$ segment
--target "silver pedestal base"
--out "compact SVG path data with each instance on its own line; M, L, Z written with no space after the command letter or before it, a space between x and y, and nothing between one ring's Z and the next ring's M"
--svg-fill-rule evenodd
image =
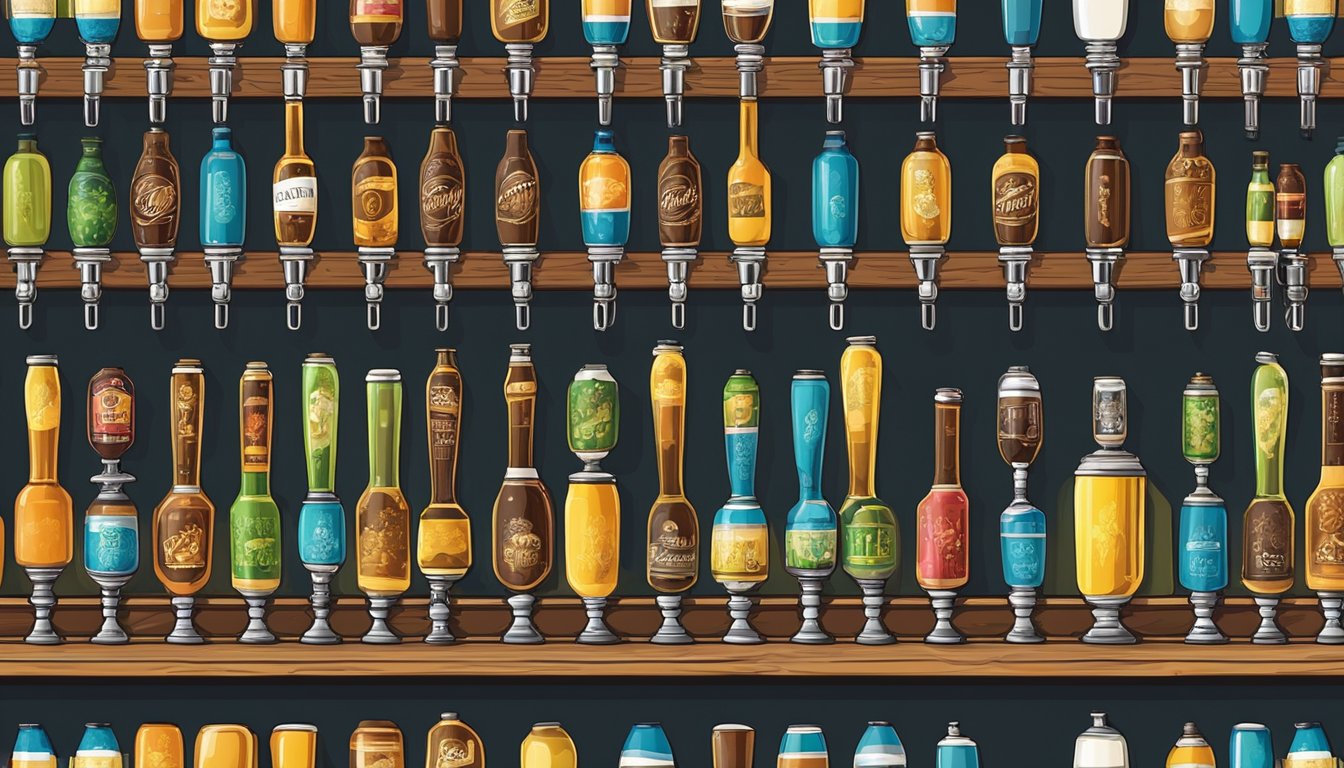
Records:
M128 643L130 638L118 622L118 615L121 589L130 581L131 575L119 577L109 577L101 576L93 577L100 587L103 623L98 633L91 638L90 642L102 645L116 645Z
M429 633L424 639L425 643L435 645L444 645L454 643L456 639L449 627L449 621L451 617L451 603L449 593L454 579L443 576L431 576L427 577L430 587L430 593L428 607L428 614L431 624L431 629Z
M310 574L313 586L310 601L313 614L313 622L309 629L301 636L300 641L305 644L324 645L339 644L343 639L333 631L329 624L330 608L330 583L336 572L338 566L311 566ZM315 570L320 567L324 570Z
M1019 644L1032 644L1044 642L1044 638L1038 632L1032 619L1037 602L1037 590L1033 588L1021 587L1012 587L1009 597L1009 603L1013 610L1014 616L1014 623L1012 628L1005 638L1005 642Z
M966 641L966 637L956 630L951 621L953 616L957 592L949 590L928 590L933 612L935 616L935 625L931 632L923 638L925 643L934 644L960 644Z
M401 642L401 638L389 627L388 620L390 611L396 604L398 597L377 597L369 596L368 601L368 612L373 622L371 627L361 639L362 643L373 644L397 644Z
M50 618L58 601L54 592L54 583L62 572L63 568L25 568L25 572L32 583L32 593L29 600L34 609L35 621L32 630L25 638L25 642L30 644L49 645L59 644L63 641L55 632Z
M798 577L801 593L799 600L802 618L802 625L796 634L790 638L791 642L802 644L827 644L835 642L834 638L825 632L820 622L821 606L821 594L824 584L824 579L815 577Z
M1318 596L1325 621L1324 626L1316 638L1316 643L1331 645L1344 644L1344 626L1341 626L1341 612L1344 607L1344 593L1332 592L1319 592Z
M1094 619L1093 625L1081 638L1083 643L1116 645L1137 643L1137 638L1123 626L1120 616L1122 609L1130 602L1130 597L1097 597L1085 596L1086 601L1091 608Z
M271 644L277 642L277 638L268 628L265 621L266 608L269 598L264 596L260 597L244 597L247 605L248 625L243 633L239 638L239 643L252 644Z
M533 607L537 599L529 594L516 594L509 597L507 601L511 609L513 618L512 623L502 638L503 642L513 644L540 644L544 642L544 638L532 622Z
M656 633L650 639L651 643L677 645L692 644L694 640L680 623L682 595L660 595L655 599L664 620Z
M173 597L171 601L175 616L175 623L171 632L165 639L166 643L179 644L203 644L205 640L196 629L193 622L195 603L195 597Z
M730 590L730 596L727 605L729 615L732 620L730 626L723 637L723 642L733 644L747 645L764 643L764 639L752 626L750 622L750 614L755 602L748 593L757 587L753 584L748 590Z
M606 597L591 598L586 596L583 601L587 618L586 625L575 641L581 644L610 645L621 642L621 638L614 634L605 622L604 617L608 601Z
M1254 600L1258 608L1261 622L1251 639L1252 644L1287 644L1287 637L1277 625L1277 613L1279 598L1255 597Z
M1213 619L1213 613L1219 603L1220 595L1216 592L1193 592L1190 597L1195 617L1195 622L1185 639L1186 644L1203 644L1210 645L1227 643L1228 639L1219 629Z
M885 602L886 580L865 580L857 580L863 592L862 599L866 621L863 628L855 640L858 644L869 645L885 645L895 643L896 639L886 628L882 621L882 613Z

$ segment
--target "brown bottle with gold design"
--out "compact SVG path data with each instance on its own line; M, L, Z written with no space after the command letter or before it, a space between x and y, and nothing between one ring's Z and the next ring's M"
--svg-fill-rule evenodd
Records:
M524 130L510 130L507 136L506 151L497 168L495 187L496 193L495 216L499 242L505 246L517 245L534 246L538 243L541 193L537 167L528 147L528 133Z
M1166 228L1168 237L1173 247L1206 248L1213 239L1215 206L1215 169L1205 152L1203 135L1199 130L1181 132L1179 150L1167 166L1165 180Z
M420 168L420 223L426 246L446 248L459 246L462 242L465 207L465 174L454 131L447 126L436 126L431 133L429 148Z
M304 149L304 108L302 100L286 100L285 105L285 152L275 167L273 175L273 214L277 245L284 247L309 247L314 237L317 218L317 183L315 165Z
M354 241L357 247L395 248L398 235L397 176L386 140L380 137L365 137L363 151L354 165L352 174Z
M669 136L668 152L658 170L658 213L660 242L664 248L697 248L701 242L703 225L703 205L700 164L689 149L689 136Z
M156 331L164 328L164 306L168 293L167 279L168 267L172 262L180 225L180 178L179 167L169 148L169 134L161 128L152 128L144 134L142 154L136 166L131 184L130 207L132 236L146 269L151 301L151 325Z
M443 713L439 722L432 726L428 733L425 768L485 768L485 749L482 741L474 729L459 718L458 713Z
M1117 139L1112 136L1097 137L1095 149L1088 159L1086 170L1085 208L1086 214L1085 229L1087 248L1121 248L1128 244L1130 233L1130 167Z
M497 39L507 44L536 43L546 36L549 20L549 0L491 0L490 5L492 31Z
M387 47L395 43L400 35L403 22L403 2L399 0L350 0L349 16L352 34L359 45Z

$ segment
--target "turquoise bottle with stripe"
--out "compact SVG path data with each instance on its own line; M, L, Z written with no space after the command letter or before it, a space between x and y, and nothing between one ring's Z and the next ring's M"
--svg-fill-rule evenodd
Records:
M74 0L73 9L78 34L81 41L87 45L107 45L115 42L119 29L121 10L121 0Z
M53 28L56 15L56 0L10 0L6 3L11 32L18 44L31 46L43 43L49 36Z
M788 727L781 740L777 764L781 766L791 766L799 768L826 768L828 764L828 754L824 734L820 727L812 725L793 725Z
M978 747L974 741L962 735L959 727L959 723L954 721L948 724L948 735L938 743L936 753L936 768L979 768Z
M58 761L50 740L42 726L38 724L20 724L10 762L10 768L57 768Z
M1023 46L1030 47L1036 45L1040 36L1043 0L1002 0L1002 13L1005 39L1008 45L1016 47Z
M669 741L661 725L657 723L643 723L634 725L629 732L619 757L618 768L675 768L676 764Z
M858 161L848 148L845 131L827 131L822 151L814 160L812 182L812 221L814 237L818 246L824 248L854 248L858 237L859 169Z
M885 721L871 721L868 725L859 743L854 755L853 768L903 768L907 764L905 751L899 736L892 725Z
M946 47L954 44L956 33L957 11L956 0L907 0L907 18L913 44L918 47Z
M242 247L245 240L247 202L245 161L231 144L232 131L226 127L215 127L213 131L213 145L202 161L200 171L200 206L199 229L201 245L205 247Z
M1241 45L1260 45L1268 41L1274 10L1274 0L1229 0L1229 26L1232 42Z
M1310 768L1334 764L1334 756L1324 730L1319 722L1304 722L1295 724L1295 732L1287 755L1283 763L1283 768Z
M864 22L866 0L810 0L810 23L811 36L814 46L824 49L851 49L858 45Z
M800 370L793 377L791 393L792 421L794 452L799 482L799 498L787 515L785 538L786 569L792 576L808 578L828 577L834 572L836 561L838 520L836 513L821 493L822 467L830 403L830 386L824 374L816 370Z
M593 150L580 167L580 205L583 237L586 247L624 247L628 241L630 230L630 166L616 150L613 131L599 128L595 133Z
M70 764L70 768L122 768L122 753L110 725L103 723L87 723L76 753Z
M1337 13L1337 0L1284 0L1284 14L1292 41L1299 45L1319 45L1324 43L1332 33Z
M631 0L582 0L582 25L586 40L591 46L608 46L625 45L630 30Z

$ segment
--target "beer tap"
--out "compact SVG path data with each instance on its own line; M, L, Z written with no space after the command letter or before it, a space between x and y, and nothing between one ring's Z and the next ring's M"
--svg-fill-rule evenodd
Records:
M1011 121L1014 126L1026 125L1027 101L1031 93L1034 67L1032 49L1038 42L1041 30L1042 0L1002 0L1002 11L1005 39L1012 50L1011 58L1007 65L1009 76Z
M1166 34L1176 47L1176 68L1182 75L1183 122L1186 126L1194 126L1199 124L1199 102L1202 77L1207 66L1203 56L1204 48L1212 34L1216 14L1214 0L1181 0L1165 4L1164 23Z
M402 376L396 369L373 369L366 374L365 383L368 422L369 481L356 506L357 586L367 596L371 627L361 639L366 644L399 644L402 640L388 625L389 613L410 584L410 509L399 483L402 410Z
M1119 40L1126 34L1130 0L1073 0L1073 15L1075 34L1086 46L1086 67L1091 74L1095 107L1095 121L1097 125L1108 127L1111 123L1111 103L1116 91L1117 71L1122 63L1117 53Z
M358 250L358 259L365 278L367 324L368 330L378 330L381 325L381 306L385 294L384 285L391 261L396 255L395 247L399 236L398 186L397 169L390 155L390 147L382 137L365 136L363 150L352 168L353 239Z
M304 149L304 102L297 98L287 98L285 102L285 151L274 168L272 191L274 229L286 284L286 325L291 330L298 330L301 325L304 284L309 266L316 259L311 245L315 234L318 209L318 189L315 165Z
M658 182L658 219L662 256L668 275L668 293L672 309L672 326L679 330L684 328L689 275L692 262L697 258L703 227L703 203L701 169L697 159L690 151L688 135L669 136L668 152L659 167Z
M626 43L629 31L632 0L582 0L581 12L583 29L586 40L593 48L591 66L594 71L598 101L599 125L606 126L611 125L616 69L620 67L620 57L617 49Z
M1285 298L1287 302L1286 322L1292 331L1303 331L1305 320L1305 305L1308 297L1307 274L1309 259L1303 248L1307 215L1306 210L1306 181L1298 164L1281 164L1275 190L1276 228L1280 243L1280 251L1278 260L1279 280L1284 287Z
M529 344L511 344L508 370L503 387L508 417L508 460L503 482L492 509L492 562L496 579L513 594L507 599L513 619L502 641L511 644L539 644L545 641L532 620L536 598L531 592L550 576L554 555L554 513L550 492L540 477L534 462L534 433L538 379Z
M826 633L820 622L822 590L835 569L837 553L838 517L821 492L822 473L830 400L830 385L822 371L804 369L793 374L791 389L791 405L794 458L799 482L799 497L788 513L785 534L786 571L799 581L802 624L790 642L813 645L834 643L834 638Z
M1084 457L1074 474L1075 543L1078 587L1092 611L1095 622L1081 638L1085 644L1132 644L1138 641L1123 625L1120 614L1143 582L1144 568L1146 473L1138 457L1122 448L1128 433L1127 387L1123 379L1115 377L1096 377L1093 384L1092 409L1092 434L1100 449Z
M300 508L298 526L298 546L300 559L312 582L310 602L314 621L299 639L302 643L323 645L341 643L341 637L331 630L329 620L331 600L330 583L346 561L346 516L342 503L335 493L337 446L340 388L339 376L333 357L320 353L312 353L305 358L302 365L301 413L308 491Z
M1343 278L1344 276L1344 137L1340 137L1337 141L1335 156L1326 166L1324 181L1326 208L1326 218L1328 239L1331 246L1333 259Z
M664 621L650 641L657 644L688 644L694 642L680 622L683 593L691 589L698 579L700 539L698 517L684 490L685 411L688 394L688 373L682 347L676 341L660 341L654 349L650 378L655 443L658 453L659 493L650 510L646 532L646 580L659 594L656 601Z
M934 330L936 322L936 303L938 296L939 267L946 256L946 246L951 234L952 210L952 178L950 162L938 147L934 132L918 132L914 150L903 161L901 175L901 228L904 240L910 249L910 257L918 282L918 296L921 303L921 323L924 330Z
M689 47L696 40L701 14L701 0L647 0L647 9L654 41L661 46L663 54L660 67L667 112L667 123L669 128L680 128L683 120L683 100L686 71L690 69L693 63L689 56Z
M737 369L729 379L723 391L723 416L725 447L730 485L730 499L714 514L711 542L711 571L715 580L729 592L728 610L732 623L722 639L726 644L760 644L764 640L749 622L754 601L751 596L769 576L769 535L768 522L756 496L755 485L760 413L760 390L755 378L746 369Z
M130 639L117 620L121 590L133 578L139 567L139 538L136 506L123 490L123 486L136 480L121 469L120 461L135 441L135 386L121 368L103 368L90 379L87 397L87 440L103 463L103 471L89 480L99 486L99 492L86 511L84 526L84 565L89 577L100 586L103 623L101 630L90 639L94 644L124 644Z
M16 561L24 570L33 587L29 602L34 608L35 622L24 642L42 645L60 644L63 640L55 633L51 620L57 601L53 585L73 556L73 518L72 499L57 479L59 436L61 417L61 387L55 355L32 355L27 357L27 372L24 385L24 397L30 466L28 481L14 501L14 548Z
M274 398L273 377L265 362L248 362L240 381L239 413L241 470L240 488L229 515L232 587L245 598L249 622L238 642L250 644L268 644L277 641L265 624L266 603L279 586L281 573L280 512L270 492L270 477Z
M463 27L463 0L430 0L426 3L428 35L435 46L435 55L429 63L433 73L435 96L435 118L438 123L450 123L452 118L452 100L455 95L457 76L460 65L457 54Z
M19 327L26 330L31 327L37 290L37 277L51 229L51 196L52 183L50 166L46 157L38 148L36 133L23 132L18 135L18 150L9 157L4 166L3 195L3 233L8 249L8 257L16 273L15 295L18 302Z
M1344 409L1344 354L1326 353L1320 357L1321 381L1321 401L1322 455L1320 480L1306 504L1304 527L1307 537L1305 550L1307 557L1306 579L1308 588L1317 592L1324 619L1324 626L1316 638L1317 643L1333 645L1344 643L1344 628L1341 624L1341 611L1344 607L1344 559L1332 528L1334 511L1344 499L1344 442L1341 438L1340 414Z
M827 119L830 124L840 124L843 119L843 102L850 70L856 66L851 56L852 50L859 43L865 16L866 0L809 0L811 39L815 47L822 49L822 56L819 66L823 75L823 87L826 97Z
M1180 293L1184 306L1184 325L1189 332L1198 329L1198 303L1201 291L1200 279L1204 263L1210 259L1208 248L1213 239L1215 220L1216 171L1204 148L1204 137L1200 130L1181 132L1178 151L1167 166L1165 177L1166 232L1173 249L1173 258L1178 264L1182 283Z
M1195 621L1184 641L1190 644L1220 644L1228 642L1212 619L1221 595L1228 583L1228 562L1227 511L1223 500L1208 487L1209 468L1219 457L1221 432L1220 397L1212 377L1197 372L1188 382L1182 396L1182 452L1185 459L1194 466L1196 489L1182 501L1180 513L1179 580L1183 588L1189 590Z
M821 153L814 159L812 169L812 223L814 238L819 248L820 265L825 269L830 303L829 324L832 330L841 331L844 326L844 303L848 296L847 280L849 267L853 260L858 233L859 204L859 165L847 144L845 131L828 131Z
M1289 399L1288 377L1275 354L1260 351L1255 357L1257 365L1251 380L1256 478L1256 491L1243 516L1243 549L1241 563L1242 583L1253 595L1261 621L1250 642L1257 644L1285 644L1287 638L1277 624L1276 617L1281 596L1292 588L1295 580L1295 514L1284 493L1283 479Z
M57 8L56 3L43 0L18 0L6 4L10 29L16 41L18 61L16 70L21 126L31 126L35 123L36 100L43 71L37 61L37 49L49 36L54 26Z
M616 151L613 132L609 129L597 129L592 150L579 168L580 211L583 237L593 271L594 287L593 325L595 330L606 331L615 323L616 299L615 269L624 257L630 231L630 202L631 174L628 162Z
M866 622L855 642L865 645L885 645L896 641L881 621L887 583L899 566L900 540L899 526L889 505L876 496L875 485L878 429L881 400L883 367L875 336L850 337L840 365L846 443L849 462L849 489L839 513L843 542L843 569L862 589Z
M1115 136L1100 136L1087 162L1085 173L1085 221L1086 257L1091 267L1098 312L1098 325L1101 331L1110 331L1113 325L1116 290L1115 282L1130 236L1130 165Z
M430 585L429 617L432 629L424 641L430 644L446 644L456 641L449 628L451 609L449 592L453 584L464 576L472 564L471 521L466 511L457 500L456 486L461 424L463 387L454 349L436 349L436 363L426 383L427 436L431 486L430 504L421 512L417 543L417 562Z
M493 34L498 41L504 44L508 55L506 71L511 95L514 105L515 122L525 123L528 119L528 102L532 93L535 70L533 62L533 46L547 36L550 15L549 0L490 0L491 25Z
M906 0L907 19L913 44L920 49L919 75L921 99L920 120L924 123L937 122L937 106L942 77L947 67L946 54L955 41L957 13L957 0Z
M148 46L148 58L144 61L148 98L149 120L152 125L162 125L166 120L167 98L172 95L175 64L172 57L173 43L181 39L184 31L184 0L134 0L135 21L138 38Z
M169 135L161 128L154 127L144 134L142 154L135 168L130 193L132 235L146 270L149 287L151 326L154 330L163 330L165 323L165 306L168 294L167 275L172 263L180 224L180 181L179 166L169 149Z
M621 504L615 476L601 468L600 463L617 445L620 422L620 401L618 384L604 365L589 364L576 373L567 390L566 405L567 445L583 464L582 470L571 475L565 502L566 581L583 602L588 622L577 638L577 643L606 645L621 642L605 622L608 599L616 589L618 578Z
M1004 640L1009 643L1028 644L1044 642L1033 623L1038 591L1043 583L1046 565L1047 525L1044 512L1027 499L1028 470L1038 457L1043 444L1043 405L1040 383L1026 366L1013 366L999 379L997 402L997 431L999 454L1013 471L1013 500L1000 515L999 523L1003 579L1010 589L1009 602L1016 620Z
M770 171L760 159L758 145L758 101L752 97L740 99L740 139L739 156L729 171L728 180L729 235L736 247L729 259L737 266L743 304L743 328L748 331L756 330L757 306L763 294L762 276L766 260L766 248L771 236L772 214L772 187Z
M208 42L212 53L209 59L213 123L220 124L227 122L229 100L233 87L234 73L237 66L237 50L251 33L256 9L256 0L240 0L231 3L197 2L196 25L198 34Z
M1328 40L1334 28L1338 7L1338 0L1284 0L1283 11L1291 37L1297 48L1298 69L1297 74L1297 87L1300 104L1300 130L1303 138L1310 138L1316 127L1316 104L1320 93L1323 44Z
M1229 3L1231 39L1242 48L1242 57L1237 61L1245 110L1244 129L1248 139L1258 139L1260 126L1260 101L1264 94L1268 68L1265 58L1274 11L1274 0L1233 0Z
M212 568L215 507L201 487L201 455L205 385L204 371L199 360L182 358L172 368L169 391L170 419L173 465L173 483L169 492L155 508L152 524L152 542L156 577L170 594L176 622L165 642L174 644L199 644L205 642L192 623L196 596L209 580Z
M281 68L283 94L286 101L304 99L306 94L309 77L309 64L306 51L315 38L316 24L317 0L273 0L273 30L276 40L284 46L286 56Z
M101 96L104 90L104 79L111 66L111 49L119 31L121 10L121 0L73 0L73 12L79 38L85 47L86 55L82 69L84 88L84 119L86 127L95 127L99 124Z
M739 75L739 95L741 99L756 99L758 95L758 74L763 70L765 49L763 43L769 31L773 18L775 0L722 0L722 16L726 34L734 46L736 53L736 64Z
M1028 273L1033 254L1033 245L1039 231L1040 179L1039 164L1028 150L1025 137L1008 135L1004 140L1005 152L995 164L992 173L992 212L996 239L999 245L999 261L1003 270L1009 307L1009 328L1019 332L1023 326Z
M504 262L509 271L518 331L527 330L530 325L530 303L533 296L532 276L534 264L540 256L538 249L541 197L541 187L537 166L528 147L527 131L514 129L508 132L505 153L497 167L495 182L495 219L498 238L502 246Z
M432 130L428 149L420 167L420 226L426 245L423 262L433 277L437 330L447 331L449 321L449 304L453 298L452 265L460 261L465 217L465 171L455 132L449 127L440 124Z
M917 508L917 582L929 595L937 623L924 640L933 644L961 644L967 639L952 625L956 594L967 583L969 576L969 503L960 481L960 429L962 394L959 389L939 388L935 395L935 474L932 489Z
M81 274L81 297L84 303L85 329L94 330L99 326L99 301L102 295L101 278L103 265L111 260L110 245L116 230L118 215L116 192L103 161L101 139L94 137L82 138L82 154L68 187L67 226L74 246L73 253L76 268Z
M204 259L211 273L212 285L211 295L215 306L214 321L216 329L225 329L228 325L234 268L238 260L242 258L246 232L247 190L245 159L233 148L231 128L214 127L212 148L202 159L200 171L200 240L204 250Z
M381 101L383 90L383 77L388 65L388 48L399 40L403 23L404 9L402 0L351 0L349 18L352 33L361 50L360 62L357 66L363 97L364 122L368 125L377 125L381 118Z
M1253 318L1256 329L1262 332L1269 331L1278 254L1273 250L1276 220L1276 191L1268 172L1269 152L1256 150L1253 154L1252 175L1247 189L1246 222L1246 231L1249 244L1248 267L1252 277Z

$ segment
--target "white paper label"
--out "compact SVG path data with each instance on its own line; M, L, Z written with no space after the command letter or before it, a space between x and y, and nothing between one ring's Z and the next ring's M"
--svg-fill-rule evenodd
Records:
M315 214L317 210L317 185L315 177L297 177L278 182L273 185L273 207L275 212L296 213L310 213Z

